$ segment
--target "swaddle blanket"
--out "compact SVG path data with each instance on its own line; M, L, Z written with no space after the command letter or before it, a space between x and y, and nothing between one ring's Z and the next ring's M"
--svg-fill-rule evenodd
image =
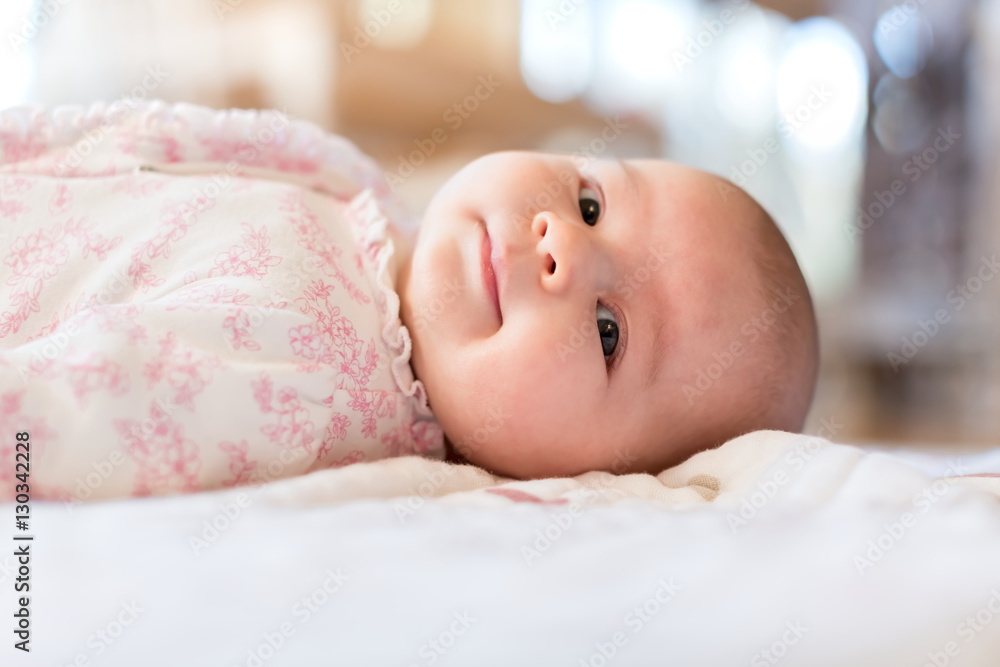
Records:
M53 109L13 108L0 113L0 436L0 498L13 498L15 486L15 432L30 440L31 497L70 500L185 492L262 482L324 468L406 454L443 455L442 436L409 365L411 339L399 319L399 299L394 290L397 234L388 220L401 218L375 165L347 141L277 112L221 111L156 101Z

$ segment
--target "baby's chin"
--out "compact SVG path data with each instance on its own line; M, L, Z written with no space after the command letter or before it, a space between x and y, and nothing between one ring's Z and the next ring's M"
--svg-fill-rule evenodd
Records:
M560 457L558 461L533 459L527 456L513 459L506 457L503 461L495 462L481 451L466 452L467 456L458 449L445 437L445 462L476 466L495 476L512 479L525 480L548 478L568 478L594 471L603 471L621 474L638 471L630 469L631 460L618 458L608 465L594 465L565 456Z

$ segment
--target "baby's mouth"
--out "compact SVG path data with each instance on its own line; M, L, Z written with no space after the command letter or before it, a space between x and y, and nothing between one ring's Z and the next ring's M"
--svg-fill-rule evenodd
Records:
M501 326L503 322L502 312L500 306L498 285L495 265L494 260L494 250L488 230L484 222L483 225L483 239L481 245L481 264L483 280L487 295L493 305Z

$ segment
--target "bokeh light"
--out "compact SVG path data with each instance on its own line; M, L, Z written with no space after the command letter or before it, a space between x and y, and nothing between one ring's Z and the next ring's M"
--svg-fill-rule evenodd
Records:
M789 145L815 152L822 152L838 148L857 135L867 119L867 64L861 47L848 30L835 20L823 16L804 20L790 27L785 35L785 45L777 75L778 107L781 118L792 128L787 137Z
M678 64L678 58L682 56L699 15L698 4L693 0L675 0L664 2L649 0L625 0L621 2L601 4L598 62L599 66L594 85L588 92L588 102L601 113L608 113L626 110L656 108L663 104L667 95L675 91L672 86L680 78L683 67Z
M590 83L594 68L596 34L590 5L584 0L569 3L565 0L521 0L520 63L522 76L529 89L540 99L555 103L568 101L582 94Z
M412 48L421 43L431 25L435 4L434 0L407 0L404 9L403 4L386 0L362 0L358 12L358 24L364 26L371 25L372 42L380 48L402 50Z
M4 48L0 50L0 80L3 84L0 88L0 108L21 104L27 100L32 74L32 40L21 37L29 23L28 15L33 3L29 0L6 0L0 7L0 33L4 39ZM35 36L38 27L33 25L34 31L28 28L30 36Z
M895 6L882 14L878 20L873 35L873 40L876 50L888 69L899 78L909 78L923 69L933 44L933 34L930 25L923 16L919 7L912 3Z
M775 90L780 38L789 25L788 19L775 12L766 12L755 8L745 12L729 29L727 36L719 45L720 67L718 83L715 88L717 102L721 112L728 122L746 132L757 132L770 124L776 112Z

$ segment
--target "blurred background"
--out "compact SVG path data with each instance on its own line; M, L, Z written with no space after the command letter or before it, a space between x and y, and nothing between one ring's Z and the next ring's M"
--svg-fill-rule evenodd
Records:
M968 448L1000 442L1000 273L1000 135L1000 0L721 0L4 0L0 8L0 108L26 102L52 105L145 96L225 108L276 108L348 137L376 159L416 216L446 177L475 156L500 149L539 149L605 157L665 157L725 176L745 188L770 211L791 241L818 304L823 347L820 386L807 429L844 442L958 443Z

